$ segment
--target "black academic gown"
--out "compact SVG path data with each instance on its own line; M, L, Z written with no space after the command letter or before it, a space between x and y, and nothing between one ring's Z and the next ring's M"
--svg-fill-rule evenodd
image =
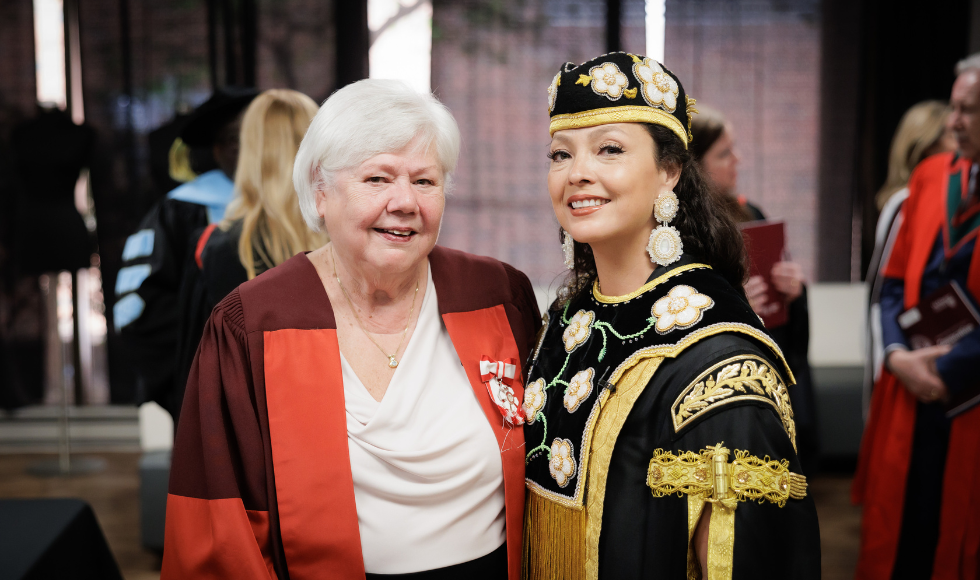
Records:
M153 400L166 409L176 418L181 404L186 373L178 380L179 344L193 341L195 350L204 322L197 322L198 316L189 311L185 300L196 283L197 268L194 261L196 234L208 224L207 208L199 204L167 198L157 203L143 219L137 232L128 239L123 255L124 268L120 270L115 289L117 299L114 309L115 329L125 341L127 357L137 372L137 404ZM192 338L186 336L192 326L197 334ZM189 315L195 322L187 321Z
M807 490L795 447L796 429L788 389L793 377L779 349L739 292L708 267L685 260L627 297L611 298L589 290L549 313L549 324L531 363L525 395L528 501L525 541L525 570L527 578L701 578L690 540L706 502L712 506L707 578L820 578L820 552L816 510ZM686 314L670 323L670 307Z

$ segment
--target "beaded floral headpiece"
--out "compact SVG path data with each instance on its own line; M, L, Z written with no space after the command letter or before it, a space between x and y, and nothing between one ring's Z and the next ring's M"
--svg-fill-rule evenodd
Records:
M661 125L673 131L687 147L693 137L690 128L692 115L696 113L695 100L687 95L678 78L657 61L647 57L620 52L603 55L580 65L566 63L554 78L548 90L551 135L560 130L623 122L651 123Z

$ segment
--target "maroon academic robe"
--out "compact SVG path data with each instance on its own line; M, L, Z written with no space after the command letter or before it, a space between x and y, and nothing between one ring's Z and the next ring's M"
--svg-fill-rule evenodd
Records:
M916 400L888 369L883 369L873 391L870 416L864 432L852 493L853 503L863 503L861 551L855 577L863 580L887 580L892 576L899 545L916 420ZM980 577L980 472L980 405L952 419L943 484L939 537L932 576L932 580L955 580ZM964 192L969 179L970 161L956 160L951 152L926 158L915 170L909 184L910 194L903 208L905 218L884 271L885 276L904 280L906 309L918 305L921 282L927 261L948 214L947 193L951 175L959 174ZM980 297L980 252L975 252L972 258L966 290Z
M333 311L315 268L302 253L236 289L215 308L205 329L187 386L173 454L167 512L162 578L311 579L363 579L365 575L348 450L341 364ZM513 357L519 361L515 395L523 399L523 365L541 322L532 287L524 274L497 261L436 246L429 257L441 315L475 393L502 448L509 578L517 580L520 574L524 502L523 430L506 427L480 376L479 361L484 354L498 361Z

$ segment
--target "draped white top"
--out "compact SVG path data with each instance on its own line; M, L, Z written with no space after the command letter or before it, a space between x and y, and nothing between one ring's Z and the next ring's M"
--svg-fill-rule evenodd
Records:
M502 465L497 441L439 315L436 291L429 275L417 325L381 402L377 402L368 392L342 354L342 364L349 449L361 543L366 571L381 574L409 573L440 568L476 559L495 550L506 540Z

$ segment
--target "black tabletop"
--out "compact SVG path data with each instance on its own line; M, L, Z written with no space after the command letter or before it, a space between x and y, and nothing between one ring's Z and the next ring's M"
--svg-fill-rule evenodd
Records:
M122 580L121 574L90 506L80 499L0 499L0 578L15 580L51 579L68 580L97 579Z

